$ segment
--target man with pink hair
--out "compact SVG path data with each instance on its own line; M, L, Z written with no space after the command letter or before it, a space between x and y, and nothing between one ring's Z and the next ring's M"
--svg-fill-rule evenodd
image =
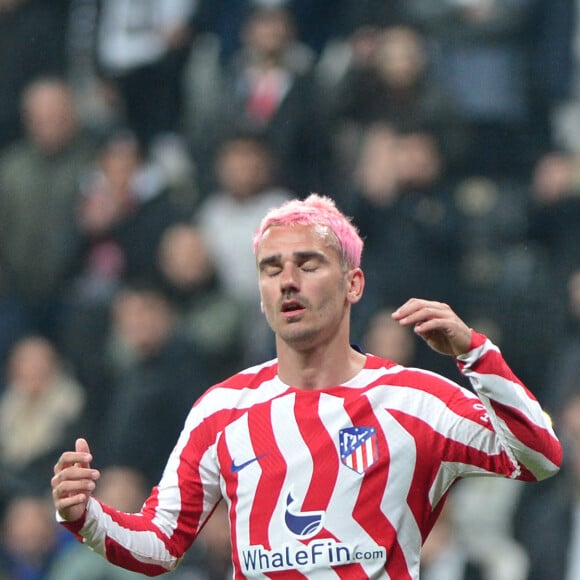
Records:
M254 236L253 245L255 255L257 255L260 241L268 229L273 226L310 225L319 227L329 235L328 240L338 252L343 266L348 269L352 269L360 267L363 246L363 242L356 228L336 207L335 203L329 197L322 197L316 194L312 194L304 201L297 199L288 201L278 208L274 208L266 214Z
M447 304L411 298L391 315L403 326L409 326L437 352L454 357L460 370L471 382L474 392L432 372L409 368L352 347L349 338L351 307L361 300L366 282L360 264L363 243L355 228L330 199L313 194L305 199L289 201L267 213L254 238L262 310L276 337L277 358L244 370L209 389L193 406L160 480L138 514L121 513L91 497L100 473L90 465L92 458L86 439L78 439L74 451L65 451L55 467L52 488L59 521L93 549L116 564L152 576L175 568L219 503L225 502L229 519L234 577L419 579L421 545L439 516L451 486L462 477L491 475L534 482L555 475L561 463L561 446L541 405L514 374L490 340L467 326Z

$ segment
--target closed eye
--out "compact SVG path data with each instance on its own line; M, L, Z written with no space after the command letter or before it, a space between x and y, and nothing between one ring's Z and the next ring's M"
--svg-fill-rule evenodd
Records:
M319 269L322 264L328 263L328 259L320 252L294 252L292 262L303 272L314 272ZM275 277L283 271L284 266L284 262L281 255L274 255L262 259L259 263L259 271L266 276L271 277Z
M320 265L312 260L310 260L300 265L301 270L305 271L306 272L313 272L317 270L319 266Z
M265 264L260 268L261 272L267 276L272 277L273 277L281 273L283 267L272 264Z

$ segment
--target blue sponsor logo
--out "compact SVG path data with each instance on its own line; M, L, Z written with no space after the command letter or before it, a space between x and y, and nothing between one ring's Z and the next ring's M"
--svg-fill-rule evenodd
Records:
M259 461L262 458L268 454L263 454L259 455L248 460L244 462L237 464L233 461L232 460L231 469L232 473L237 473L244 469L255 462Z
M384 574L384 564L386 560L386 548L374 544L362 545L358 544L354 545L336 541L332 539L325 539L321 540L314 540L307 545L297 545L285 544L270 551L263 546L251 546L241 550L241 562L242 570L245 576L251 577L266 573L287 570L298 570L304 573L318 569L326 569L351 564L361 564L377 570L377 576L371 576L377 578L379 569Z
M298 538L303 539L312 537L320 531L323 525L324 511L307 511L302 512L297 509L295 505L296 502L291 493L288 493L286 501L285 522L287 527L292 534Z

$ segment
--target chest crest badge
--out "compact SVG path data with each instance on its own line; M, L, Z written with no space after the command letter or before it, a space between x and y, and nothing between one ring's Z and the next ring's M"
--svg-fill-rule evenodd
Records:
M379 457L377 433L375 427L352 427L339 430L339 444L341 461L345 466L362 475L368 469L377 462Z

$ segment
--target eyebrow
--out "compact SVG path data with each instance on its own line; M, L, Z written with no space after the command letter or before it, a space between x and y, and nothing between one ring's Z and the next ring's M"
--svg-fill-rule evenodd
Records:
M300 262L304 262L310 259L317 259L323 262L328 262L328 259L324 253L317 251L297 251L292 254L293 258ZM269 265L278 264L281 260L283 254L279 253L264 258L259 261L258 265L260 269L261 269Z

